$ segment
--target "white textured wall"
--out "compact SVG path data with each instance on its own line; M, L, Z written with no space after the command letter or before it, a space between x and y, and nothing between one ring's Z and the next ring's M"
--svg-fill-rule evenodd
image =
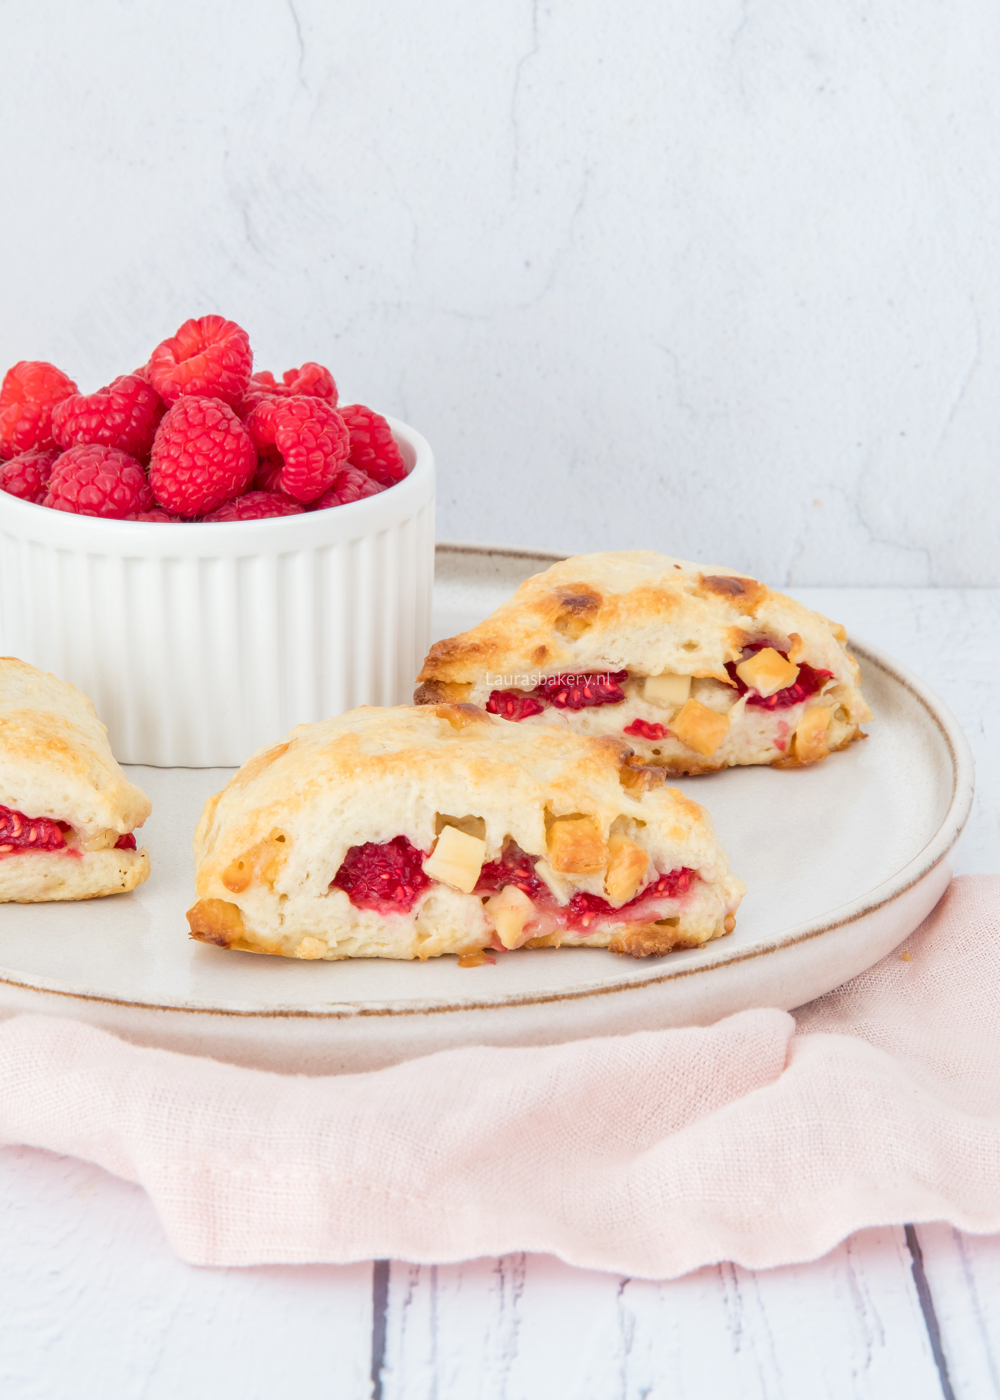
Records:
M0 7L2 150L0 165L0 370L18 358L52 358L90 389L136 364L187 315L218 309L247 326L262 368L324 360L346 394L408 419L431 439L442 469L440 535L581 549L646 545L760 572L776 583L1000 584L1000 157L1000 10L986 0L637 0L617 6L602 0L226 0L9 2Z

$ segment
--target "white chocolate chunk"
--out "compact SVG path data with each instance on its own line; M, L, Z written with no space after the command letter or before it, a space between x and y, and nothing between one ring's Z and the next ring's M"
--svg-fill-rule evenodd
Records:
M760 696L766 698L793 684L798 677L798 667L786 659L774 648L766 647L741 663L736 668L736 673L747 686L757 691Z
M645 678L642 689L642 698L649 703L664 708L671 708L682 705L689 699L692 676L664 673L660 675Z
M831 718L831 710L824 706L814 706L805 710L795 732L794 745L795 756L803 763L815 762L827 756L829 749L827 743L827 735Z
M554 871L547 861L540 860L534 864L534 871L551 892L558 904L563 906L568 903L574 891L573 885L567 877Z
M119 833L111 829L105 829L98 832L90 838L84 839L81 832L80 843L80 849L88 852L112 848L116 845L119 838Z
M501 943L508 949L514 949L520 946L524 927L535 914L535 907L530 898L515 885L507 885L485 903L484 908L492 919Z
M432 853L423 863L423 872L433 879L466 893L471 893L478 881L485 858L486 841L447 825L442 831Z
M610 902L617 907L628 902L636 894L648 868L649 857L647 852L620 833L611 835L608 844L610 857L605 882L605 891Z
M684 745L703 756L711 756L723 741L729 729L729 719L727 715L717 713L691 698L671 721L671 730Z
M607 846L596 818L588 816L557 817L550 825L547 838L549 863L556 872L567 874L588 874L600 872L606 867L608 856Z

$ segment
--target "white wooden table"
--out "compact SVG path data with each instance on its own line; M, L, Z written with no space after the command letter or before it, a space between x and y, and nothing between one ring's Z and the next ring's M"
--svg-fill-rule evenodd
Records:
M861 1231L817 1262L756 1272L721 1263L672 1282L656 1283L576 1270L549 1257L520 1255L433 1267L379 1261L349 1266L197 1270L175 1259L143 1191L88 1164L25 1148L0 1148L0 1397L6 1399L188 1400L272 1397L403 1400L660 1400L684 1397L911 1400L1000 1398L1000 1237L970 1237L938 1224ZM972 821L955 860L956 872L1000 872L1000 713L995 700L1000 636L1000 590L810 589L797 595L910 666L937 689L965 727L978 761L979 787Z

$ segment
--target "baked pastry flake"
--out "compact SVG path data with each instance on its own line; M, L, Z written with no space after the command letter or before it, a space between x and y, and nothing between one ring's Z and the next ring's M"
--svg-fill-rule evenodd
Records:
M744 887L731 873L706 811L664 782L664 773L639 764L627 744L612 738L582 738L551 726L529 727L506 723L469 704L360 709L328 721L296 727L282 744L254 755L205 809L194 838L197 901L188 914L192 937L219 947L311 959L370 957L424 959L450 953L472 961L523 947L588 946L641 956L697 946L731 931Z
M513 597L471 631L434 643L419 674L414 703L469 702L525 727L557 726L582 735L608 734L625 738L645 761L679 774L698 774L738 765L800 766L813 763L863 737L861 725L872 717L860 690L860 673L841 626L753 579L724 568L698 565L646 550L577 555L523 582Z
M128 891L149 877L149 855L145 849L137 850L133 832L152 811L148 798L129 781L111 753L106 732L89 700L70 684L14 658L0 658L0 902L35 902L83 899Z

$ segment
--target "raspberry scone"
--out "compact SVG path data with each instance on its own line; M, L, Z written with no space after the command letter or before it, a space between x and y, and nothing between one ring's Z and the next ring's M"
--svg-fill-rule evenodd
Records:
M147 849L137 850L133 831L150 815L151 803L142 791L130 783L112 755L105 730L92 705L75 687L14 658L0 658L0 902L33 902L86 899L130 890L148 878L150 867Z
M580 737L551 726L527 728L507 723L474 706L444 704L432 707L360 708L334 719L293 728L284 743L255 754L205 808L194 839L197 902L187 914L193 937L220 947L310 959L369 957L415 959L457 953L469 966L507 950L568 945L605 948L639 957L702 945L732 930L745 886L731 874L706 811L665 784L663 770L641 765L623 740Z
M505 720L532 727L556 726L583 735L621 735L646 762L678 774L699 774L739 765L803 766L864 737L859 726L872 717L860 690L860 673L840 625L753 580L724 567L701 566L646 550L577 555L527 580L509 600L473 630L433 644L420 673L414 699L418 706L456 700L480 705Z

